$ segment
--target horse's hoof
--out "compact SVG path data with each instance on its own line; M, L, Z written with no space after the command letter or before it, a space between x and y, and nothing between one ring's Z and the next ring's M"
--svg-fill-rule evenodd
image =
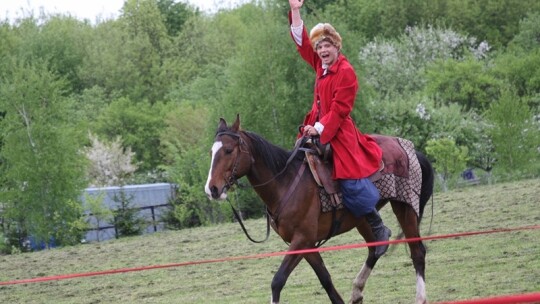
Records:
M363 295L359 294L361 295L353 295L350 300L349 303L350 304L362 304L363 302Z

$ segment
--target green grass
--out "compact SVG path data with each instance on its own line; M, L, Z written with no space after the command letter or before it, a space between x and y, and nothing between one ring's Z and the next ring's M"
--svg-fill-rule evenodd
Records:
M283 257L266 258L196 265L38 283L0 286L0 303L268 303L270 298L270 282ZM56 275L204 260L281 251L286 250L286 245L274 232L267 243L253 244L247 240L237 224L231 223L217 226L166 232L105 242L9 256L0 256L0 281L6 281ZM540 231L535 230L518 231L430 241L426 242L428 249L426 273L428 299L432 302L534 292L540 291ZM488 186L475 186L435 195L431 233L429 231L432 213L431 201L426 210L422 230L424 236L535 225L540 224L540 179ZM415 295L415 276L406 246L398 245L380 260L368 282L365 292L365 303L413 303ZM368 253L365 248L356 249L321 253L337 288L347 301L350 295L352 281ZM291 275L282 293L282 303L328 303L328 299L309 265L303 261ZM325 246L364 242L356 232L349 232L328 242ZM247 228L259 239L264 236L265 220L246 220ZM387 207L381 213L387 225L397 234L398 230L391 208Z

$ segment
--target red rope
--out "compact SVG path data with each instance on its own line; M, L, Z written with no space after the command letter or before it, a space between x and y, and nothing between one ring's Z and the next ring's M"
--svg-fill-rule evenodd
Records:
M530 293L528 294L514 295L502 296L489 298L466 300L462 301L448 302L439 302L435 304L506 304L529 303L540 303L540 293Z
M35 278L16 280L0 282L0 286L9 285L33 283L87 277L141 271L154 269L158 269L178 267L193 265L223 262L250 259L258 259L268 257L279 256L291 254L303 254L315 252L320 252L333 251L391 244L432 240L439 239L444 239L468 236L518 231L523 230L531 230L540 229L540 225L529 226L513 228L503 228L484 231L466 232L443 235L393 240L383 242L361 243L320 248L316 248L291 251L285 251L246 256L229 257L217 259L204 260L167 264L129 268L114 269L110 270L92 272L80 273L57 275Z

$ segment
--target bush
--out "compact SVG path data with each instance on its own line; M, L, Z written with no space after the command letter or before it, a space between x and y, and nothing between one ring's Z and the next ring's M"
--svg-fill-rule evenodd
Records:
M114 219L114 223L118 233L118 236L132 236L141 234L145 223L143 219L138 217L139 209L131 207L131 197L127 197L123 191L120 191L120 195L118 196L115 195L113 199L115 202L119 203L119 207L113 211Z

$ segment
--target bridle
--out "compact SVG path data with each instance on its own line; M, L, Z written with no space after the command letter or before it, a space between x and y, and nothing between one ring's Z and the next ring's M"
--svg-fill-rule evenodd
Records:
M216 134L216 138L223 135L228 135L232 137L238 138L238 147L240 152L237 156L230 176L225 178L225 186L227 190L231 188L234 184L238 185L238 181L236 177L239 162L241 153L249 153L241 148L244 142L240 134L228 131L223 131ZM229 199L227 199L234 215L237 221L240 225L247 238L254 243L262 243L269 239L270 231L270 217L267 209L265 213L267 222L266 226L266 235L264 239L260 241L253 239L248 232L239 213L233 205Z
M228 131L222 131L216 133L216 138L223 135L228 135L232 137L238 138L238 147L240 152L238 153L229 177L225 177L225 183L226 183L225 187L227 190L231 188L234 184L238 185L238 180L236 176L237 175L238 167L240 161L240 157L241 153L248 153L248 151L242 150L242 146L244 142L240 134L234 132Z

